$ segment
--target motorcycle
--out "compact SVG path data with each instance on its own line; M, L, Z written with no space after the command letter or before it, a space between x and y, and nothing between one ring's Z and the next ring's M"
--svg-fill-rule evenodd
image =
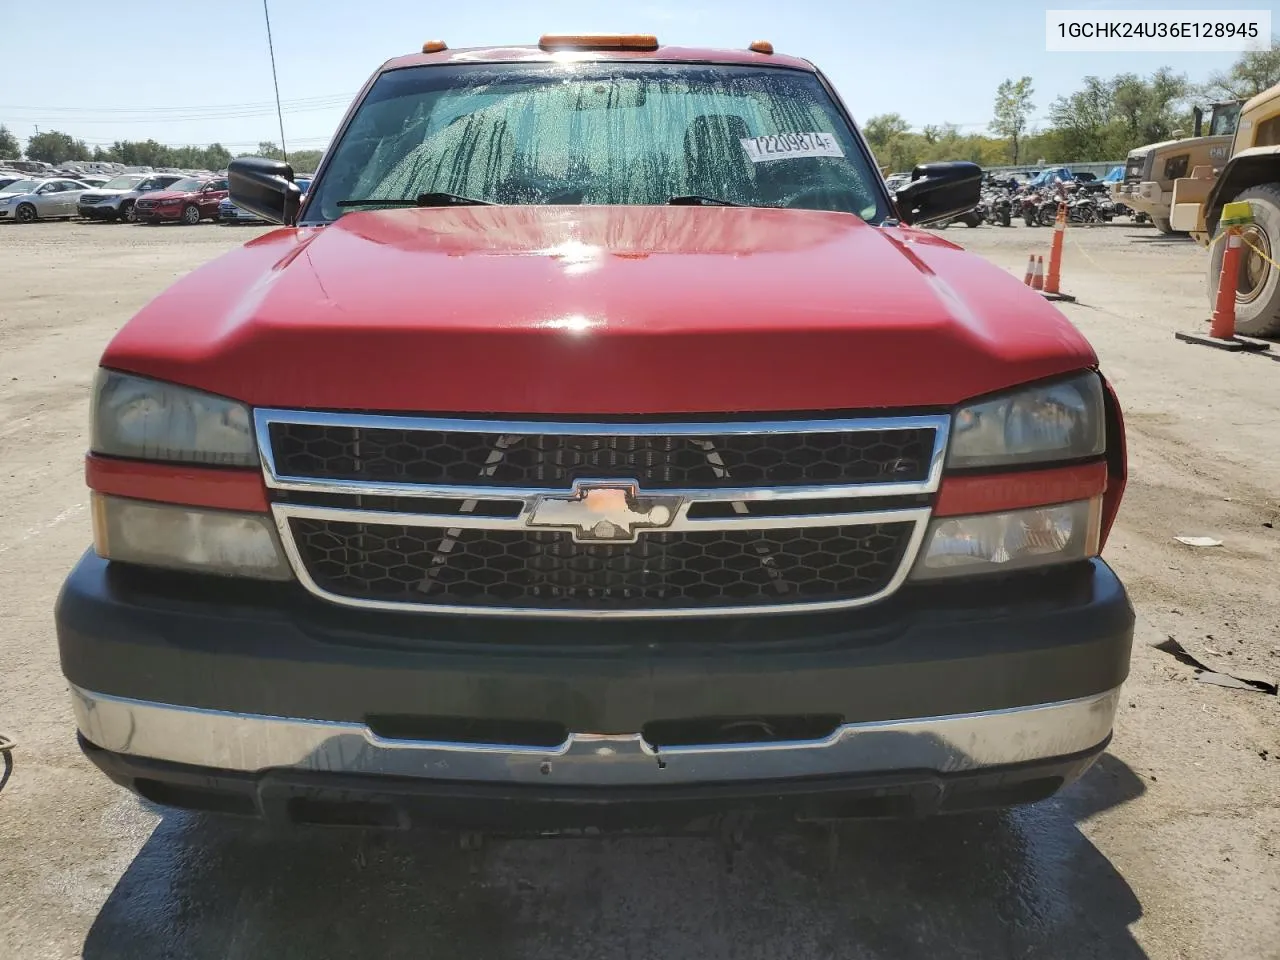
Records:
M1040 201L1039 195L1033 191L1027 191L1016 196L1013 201L1016 214L1021 217L1026 226L1039 226L1038 212Z
M989 203L989 219L995 225L1006 227L1011 226L1013 205L1011 197L1005 192L992 197Z
M1090 195L1077 195L1069 198L1063 197L1046 200L1039 205L1037 212L1037 218L1041 226L1053 226L1056 222L1060 205L1066 203L1068 222L1090 224L1101 222L1096 203Z

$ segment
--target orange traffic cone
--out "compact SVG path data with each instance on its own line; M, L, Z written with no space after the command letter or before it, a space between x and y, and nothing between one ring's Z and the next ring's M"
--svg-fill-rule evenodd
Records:
M1229 226L1227 232L1216 296L1215 308L1212 314L1210 336L1218 339L1231 340L1235 337L1236 289L1242 251L1241 229L1237 226Z
M1030 286L1032 285L1035 268L1035 254L1029 255L1029 259L1024 277L1024 285Z
M1225 243L1216 293L1216 299L1209 335L1178 332L1176 338L1184 341L1231 351L1267 351L1271 346L1265 341L1239 337L1235 333L1237 286L1243 250L1242 229L1254 223L1251 205L1246 201L1227 203L1224 207L1220 221L1225 231L1220 241Z
M1035 271L1032 278L1032 288L1037 291L1042 291L1044 284L1044 269L1043 256L1036 257Z
M1065 203L1060 203L1055 225L1051 248L1049 268L1045 282L1043 292L1046 299L1075 302L1075 297L1061 292L1059 288L1064 235L1068 224L1067 208Z

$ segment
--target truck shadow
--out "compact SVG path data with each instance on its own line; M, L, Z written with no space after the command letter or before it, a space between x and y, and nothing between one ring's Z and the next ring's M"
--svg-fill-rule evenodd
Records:
M1006 812L906 822L870 821L847 824L834 834L812 826L748 834L730 869L720 844L699 837L496 841L477 852L429 835L310 829L275 835L256 825L168 811L104 904L83 945L84 960L271 958L585 958L619 957L786 958L1089 957L1135 960L1146 956L1128 932L1143 911L1127 883L1079 829L1081 821L1142 795L1143 783L1125 764L1106 754L1081 781L1051 800Z

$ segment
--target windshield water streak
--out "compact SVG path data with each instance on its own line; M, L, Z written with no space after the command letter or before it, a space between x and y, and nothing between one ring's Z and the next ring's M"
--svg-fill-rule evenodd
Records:
M414 202L422 194L449 194L495 204L665 205L673 197L696 196L732 204L840 211L874 222L887 216L876 175L847 122L815 74L797 70L722 65L599 63L450 65L406 68L380 76L340 140L309 202L304 222L329 222L368 200Z

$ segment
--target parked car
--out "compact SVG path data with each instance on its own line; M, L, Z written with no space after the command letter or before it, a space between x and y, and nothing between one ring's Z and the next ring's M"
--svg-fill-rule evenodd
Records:
M15 173L13 174L0 174L0 190L2 190L10 184L14 183L20 180L26 180L31 178L29 176L21 173Z
M1086 337L1052 304L1001 267L920 227L960 216L978 204L982 171L970 162L924 164L892 198L863 136L817 66L756 41L750 51L662 47L654 37L543 37L539 45L448 51L441 42L379 66L350 111L303 202L287 162L245 157L229 163L233 202L280 227L178 279L123 326L103 352L94 382L86 473L95 537L63 584L53 616L83 751L111 779L156 803L303 824L533 830L714 817L730 832L743 812L912 817L1037 801L1076 781L1107 748L1129 663L1135 615L1120 581L1100 556L1123 496L1127 468L1120 406Z
M134 222L136 218L136 200L145 194L165 189L184 178L177 174L124 174L110 180L100 188L83 195L77 203L77 212L85 218L113 221Z
M911 182L911 173L892 173L886 180L886 185L890 192L896 194L897 190Z
M86 185L92 188L96 188L104 185L112 178L94 174L83 176L64 171L56 174L54 176L66 179L70 179Z
M52 176L54 172L52 164L41 161L14 159L1 159L0 165L6 168L24 172L30 177L37 179L43 179Z
M267 222L260 217L235 205L229 197L219 203L217 220L224 225L245 224L261 224ZM298 185L304 199L311 182L310 178L300 177L294 180Z
M16 180L0 190L0 221L10 220L22 223L28 223L40 219L70 218L75 216L79 197L91 188L78 181L60 178Z
M187 178L179 180L163 190L146 194L140 197L135 204L137 222L152 224L164 222L180 222L190 225L198 224L202 219L217 220L219 203L228 196L228 180L224 178Z

